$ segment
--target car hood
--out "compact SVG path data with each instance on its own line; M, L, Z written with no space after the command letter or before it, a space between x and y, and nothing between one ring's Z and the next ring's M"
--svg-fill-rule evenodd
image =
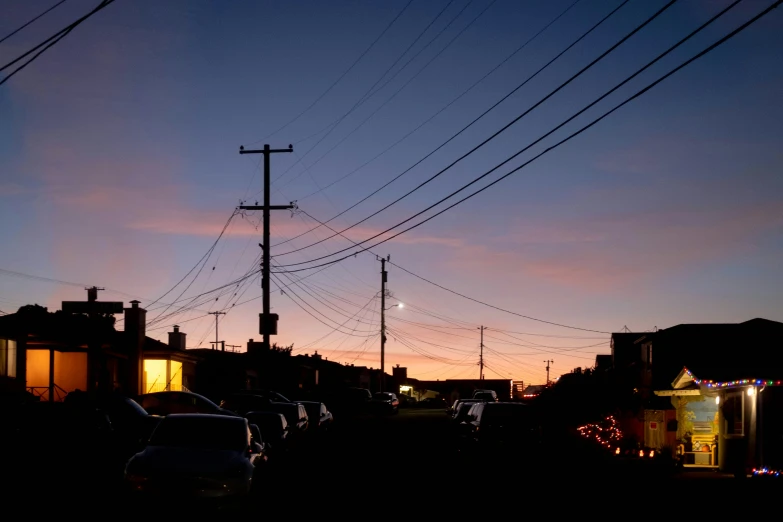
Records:
M239 465L247 460L241 452L225 450L210 450L191 448L184 448L151 446L134 456L128 464L128 473L139 474L155 474L162 473L167 475L190 474L214 474L236 469Z

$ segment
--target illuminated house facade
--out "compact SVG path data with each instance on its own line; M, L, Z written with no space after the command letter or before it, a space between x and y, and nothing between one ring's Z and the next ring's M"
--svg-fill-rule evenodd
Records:
M642 344L648 356L656 396L669 399L675 411L674 423L670 423L669 431L686 466L710 467L742 476L764 468L783 472L783 347L783 323L761 319L735 324L693 324L679 325L648 336Z
M186 352L186 334L180 331L178 325L173 325L173 331L168 333L168 344L146 337L143 352L143 362L142 393L151 393L163 391L191 391L195 386L196 367L199 360L194 354Z
M146 311L134 300L129 308L122 308L122 303L101 303L95 299L95 293L86 302L75 302L77 308L98 309L105 304L104 309L123 311L124 331L117 331L114 326L115 321L112 313L83 314L59 310L53 313L37 305L21 307L18 312L0 317L0 392L26 392L43 401L62 401L71 391L120 391L131 396L162 390L188 390L194 378L197 357L185 351L185 336L176 325L169 335L169 345L146 337Z
M45 401L61 401L71 391L109 390L129 387L129 357L132 352L127 335L114 329L114 318L106 315L91 317L59 311L52 313L39 305L22 307L17 313L3 316L0 321L0 382L4 391L25 391Z

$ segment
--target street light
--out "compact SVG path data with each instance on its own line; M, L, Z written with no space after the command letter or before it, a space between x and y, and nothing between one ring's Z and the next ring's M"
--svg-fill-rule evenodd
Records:
M400 302L389 307L385 307L383 300L385 294L382 294L381 309L381 358L380 387L381 392L385 391L385 344L386 338L385 331L386 333L385 318L385 311L395 307L403 308L404 304Z

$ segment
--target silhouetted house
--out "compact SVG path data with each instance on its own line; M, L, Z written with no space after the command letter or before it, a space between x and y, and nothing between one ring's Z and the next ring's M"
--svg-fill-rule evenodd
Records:
M256 378L256 373L253 369L247 353L243 352L232 352L213 349L196 348L185 351L189 356L197 358L194 378L190 380L189 390L205 396L218 403L228 393L255 388L264 387Z
M168 344L146 337L143 352L143 374L142 389L143 393L150 393L162 391L190 391L195 389L197 365L201 359L192 352L186 350L186 334L180 331L178 325L173 325L173 331L168 333Z
M739 324L682 324L649 335L642 344L657 396L669 399L676 410L676 442L685 453L687 465L713 467L742 474L751 468L770 467L783 471L783 323L761 319L754 319Z
M596 372L606 372L612 369L612 354L597 354L595 362L595 368L594 368Z
M94 293L90 293L90 299L82 304L91 306L110 305L107 309L124 311L125 331L115 331L113 314L105 313L83 314L64 311L49 312L46 308L35 305L21 307L18 312L0 317L0 353L3 387L14 391L25 390L46 401L62 401L70 391L120 390L133 396L141 391L142 363L141 356L144 339L144 310L138 307L138 302L133 300L131 308L122 308L122 303L104 303L94 300Z

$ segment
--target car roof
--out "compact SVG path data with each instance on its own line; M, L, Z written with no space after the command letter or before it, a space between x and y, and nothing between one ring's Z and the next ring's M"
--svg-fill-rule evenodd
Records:
M207 419L213 422L247 422L243 417L237 417L224 415L204 414L170 414L163 418L164 419Z
M246 416L251 416L255 417L260 416L265 416L279 418L281 417L284 418L286 417L281 413L272 411L251 411L246 414Z

